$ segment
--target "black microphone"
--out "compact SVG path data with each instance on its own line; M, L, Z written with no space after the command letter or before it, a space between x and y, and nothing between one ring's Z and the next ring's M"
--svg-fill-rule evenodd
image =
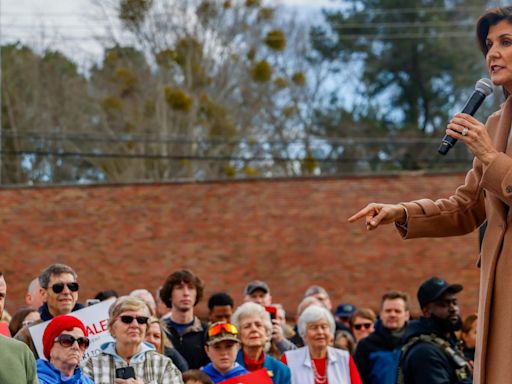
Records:
M493 92L492 83L488 78L483 78L478 80L475 86L475 89L463 108L461 112L473 116L476 112L483 102L485 98ZM446 134L443 139L438 149L438 152L443 155L446 155L451 148L456 144L457 141L458 140Z

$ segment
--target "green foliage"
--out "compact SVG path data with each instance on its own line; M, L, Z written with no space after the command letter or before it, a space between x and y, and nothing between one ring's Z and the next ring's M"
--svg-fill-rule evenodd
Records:
M243 173L248 177L252 177L252 178L260 176L260 173L257 168L250 166L245 166L243 169Z
M245 0L245 3L246 7L253 8L260 7L261 5L261 0Z
M225 166L224 167L224 172L227 177L232 178L236 176L236 169L233 165L229 164Z
M113 78L118 84L120 88L121 93L124 94L134 91L137 85L138 81L137 75L129 69L125 67L120 67L115 70Z
M301 169L303 174L311 175L314 174L314 173L318 166L318 162L314 157L312 154L308 153L305 158L301 161Z
M219 13L219 8L218 10L217 6L214 1L208 0L203 0L198 6L196 9L196 13L198 17L203 23L207 23L211 21L217 17Z
M45 63L58 70L61 76L66 77L74 77L78 75L77 68L76 64L71 61L64 55L58 51L46 51L42 58L42 62Z
M115 96L106 96L101 102L101 106L103 110L107 113L109 113L116 110L121 110L123 106L123 102L122 101L119 97Z
M144 21L146 14L151 7L153 2L152 0L120 0L119 15L120 20L124 23L129 27L137 27Z
M313 41L316 49L324 59L340 61L340 67L349 64L360 66L362 72L361 81L365 88L368 102L366 109L375 99L382 98L386 103L379 104L379 115L395 115L399 128L418 127L424 132L442 130L458 94L473 86L482 69L482 61L474 40L474 28L477 15L472 11L484 9L485 0L462 1L400 0L348 0L344 11L326 11L325 17L330 28L319 27L312 30ZM329 38L334 34L334 39Z
M272 68L270 64L266 60L262 60L260 61L254 65L251 71L251 76L254 81L260 83L265 83L271 80L272 74Z
M283 89L287 87L288 86L288 82L284 77L280 76L281 77L277 77L274 81L275 86L279 89Z
M253 61L256 57L256 53L257 53L256 49L253 47L254 48L250 48L247 53L247 58L249 61Z
M268 7L262 7L259 11L258 15L258 19L261 21L270 21L274 18L275 10L274 8Z
M273 50L278 51L283 51L286 47L286 36L284 32L284 31L277 29L279 30L273 30L267 33L265 40L265 44L270 48Z
M163 49L156 54L155 57L157 64L161 67L168 69L177 61L177 56L176 52L172 49Z
M292 78L291 78L294 84L301 87L305 85L306 81L306 78L304 72L295 72L292 76Z
M193 102L192 98L182 89L177 87L172 87L168 86L164 88L165 98L168 105L174 110L182 112L189 112L192 106Z

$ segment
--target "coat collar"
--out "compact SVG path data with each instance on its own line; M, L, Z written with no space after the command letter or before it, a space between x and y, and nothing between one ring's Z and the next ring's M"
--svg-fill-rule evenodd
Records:
M512 154L512 146L507 146L507 141L508 141L511 128L512 120L512 97L508 97L504 104L503 103L501 114L498 123L496 134L494 137L494 143L495 147L498 152L503 152L508 154Z

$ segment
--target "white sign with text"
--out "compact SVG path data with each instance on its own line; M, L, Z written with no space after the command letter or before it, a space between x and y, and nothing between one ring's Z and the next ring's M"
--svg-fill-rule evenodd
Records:
M80 319L84 324L87 329L90 342L90 344L84 355L84 360L91 356L94 356L100 353L100 347L102 344L113 340L108 330L108 318L109 320L108 310L115 300L114 298L89 306L71 313L69 315ZM43 352L43 347L42 340L44 331L51 320L46 322L31 326L29 330L33 340L35 347L40 358L45 359Z

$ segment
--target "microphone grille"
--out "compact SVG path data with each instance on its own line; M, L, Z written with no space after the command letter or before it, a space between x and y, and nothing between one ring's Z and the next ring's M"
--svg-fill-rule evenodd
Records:
M486 96L490 95L493 91L493 86L491 80L487 78L482 78L476 82L475 89L480 92L484 94Z

